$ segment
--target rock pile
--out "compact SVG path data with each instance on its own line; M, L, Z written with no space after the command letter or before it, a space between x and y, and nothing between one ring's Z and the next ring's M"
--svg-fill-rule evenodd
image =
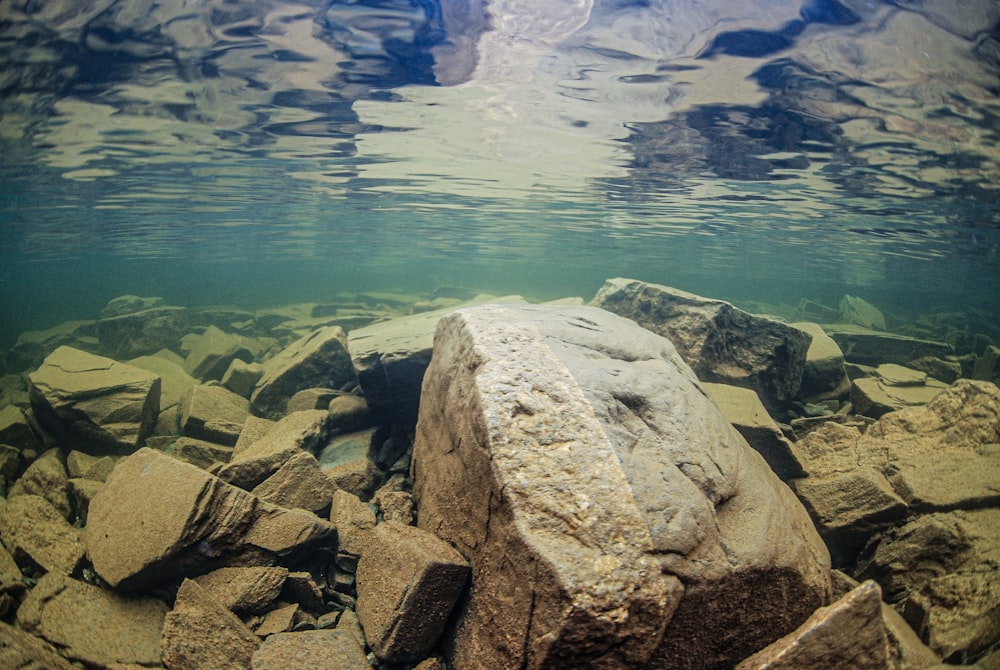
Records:
M0 666L87 668L454 668L931 668L946 660L997 666L1000 635L1000 393L994 383L996 348L988 334L962 333L940 320L904 327L860 298L845 295L837 309L807 302L766 317L668 287L614 278L587 307L574 300L548 305L468 295L427 299L388 293L362 294L333 305L299 305L259 312L167 306L161 299L124 296L110 302L98 319L24 335L5 357L0 399Z

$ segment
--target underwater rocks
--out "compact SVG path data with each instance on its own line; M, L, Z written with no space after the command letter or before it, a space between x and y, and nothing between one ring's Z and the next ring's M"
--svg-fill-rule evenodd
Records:
M563 667L572 660L574 667L704 668L731 665L799 624L830 597L828 555L798 501L710 403L670 342L629 321L593 307L489 306L460 310L440 320L433 357L425 376L413 458L414 493L419 509L419 524L455 545L473 564L473 582L453 635L455 667Z
M770 318L752 315L724 301L709 299L664 286L628 279L608 279L595 297L592 304L629 319L671 341L701 381L729 384L755 390L769 410L774 411L798 395L811 338L806 332Z

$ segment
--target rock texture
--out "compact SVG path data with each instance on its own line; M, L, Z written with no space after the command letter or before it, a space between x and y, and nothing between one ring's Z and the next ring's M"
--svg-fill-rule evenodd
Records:
M181 427L185 435L229 446L234 446L239 437L243 425L250 413L248 400L221 386L205 385L197 385L190 388L181 403Z
M223 607L193 580L185 579L178 591L173 609L166 615L162 630L161 652L163 665L170 670L187 670L193 668L210 668L214 670L248 670L251 666L251 657L260 645L259 640L245 624L231 612Z
M0 666L14 670L78 670L77 666L71 664L51 645L41 639L0 621Z
M290 459L305 450L309 450L323 440L326 434L327 412L320 410L309 410L287 415L266 430L263 435L244 448L235 450L230 462L219 471L219 476L226 481L247 490L251 490L276 472Z
M185 359L185 367L192 376L203 381L214 380L221 380L234 360L240 360L248 364L253 362L254 354L244 337L223 331L215 326L210 325L196 342Z
M251 404L258 413L269 418L277 418L285 413L288 400L299 390L314 387L324 387L338 389L353 385L355 377L347 347L347 338L341 327L333 326L320 329L298 340L263 364L263 374L257 383L251 397Z
M224 565L266 565L278 557L335 543L335 528L305 511L283 509L267 503L197 468L150 449L144 448L120 462L90 506L87 533L89 555L98 574L113 586L128 590L148 587L181 576L193 576Z
M428 655L444 628L447 619L464 588L470 571L468 563L457 551L428 531L392 522L385 522L375 527L370 536L370 545L357 566L357 612L368 643L377 658L383 663L402 663L419 661Z
M627 279L608 279L595 297L592 304L633 320L643 327L669 339L700 380L733 385L755 390L769 410L775 411L798 394L811 338L805 331L768 318L749 314L724 301L709 299L668 287Z
M32 561L48 572L68 575L74 573L82 561L85 554L83 532L70 525L63 515L44 498L33 495L21 495L11 499L0 510L0 536L11 554L20 562Z
M49 430L69 443L97 451L128 453L136 449L150 433L157 418L160 395L160 378L148 371L62 345L46 358L41 367L28 375L31 403L39 419Z
M195 581L223 606L237 614L246 614L266 611L279 595L288 575L288 568L276 566L256 566L252 567L225 567L196 578Z
M368 670L372 667L360 645L349 632L338 630L315 630L296 633L280 633L269 636L252 656L252 670L287 670L291 668L326 668L340 670Z
M937 380L928 378L925 373L895 364L883 364L878 366L873 375L855 379L852 385L852 399L856 413L874 418L878 418L889 412L904 408L926 404L949 386Z
M799 392L800 396L811 401L846 396L849 391L850 383L845 371L843 354L836 342L818 324L807 322L798 322L790 325L808 333L812 338L808 349Z
M828 555L800 504L706 397L670 342L607 312L590 307L488 306L457 311L439 321L432 362L425 376L413 458L414 494L419 504L419 525L455 545L473 564L473 581L450 641L455 667L529 668L718 668L730 666L796 627L830 596Z
M148 309L103 318L97 322L97 334L102 351L116 358L129 358L153 353L161 349L169 348L175 345L185 333L189 332L191 323L189 310L183 307L167 306L157 306Z

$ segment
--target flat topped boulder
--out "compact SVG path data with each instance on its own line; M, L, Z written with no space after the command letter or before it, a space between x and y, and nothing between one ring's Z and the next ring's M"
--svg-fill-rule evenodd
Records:
M830 597L829 556L800 503L711 403L669 341L596 307L488 305L456 311L439 322L432 361L425 375L413 457L414 492L420 511L418 524L455 546L472 564L471 594L460 605L449 643L455 667L540 668L682 668L729 667L798 626Z
M31 403L40 421L58 436L91 451L129 453L137 448L151 432L158 415L161 383L159 377L152 372L62 345L47 356L39 369L29 374L29 387Z
M706 298L669 287L628 279L616 278L607 280L591 303L632 320L641 326L670 340L701 381L734 385L755 390L769 410L774 411L798 395L812 336L805 331L769 318L750 314L724 301Z

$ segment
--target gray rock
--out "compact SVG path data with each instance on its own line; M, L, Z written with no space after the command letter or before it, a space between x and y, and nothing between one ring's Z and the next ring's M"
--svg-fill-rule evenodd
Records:
M240 396L247 398L251 396L254 387L263 375L264 369L260 363L247 363L239 359L234 359L223 375L221 381L222 385Z
M244 337L223 331L215 326L209 326L193 345L185 360L185 367L194 378L204 381L221 380L234 360L241 360L248 364L254 361L254 353Z
M889 666L889 647L886 627L882 620L881 605L881 591L875 582L867 581L830 606L819 609L793 633L773 643L737 665L735 670L813 670L817 668L849 668L853 670L886 670Z
M913 369L921 371L931 377L947 384L951 384L963 375L961 363L953 356L948 359L943 359L931 356L925 356L908 362L907 366Z
M645 328L670 340L700 380L733 385L755 390L771 413L779 413L783 404L798 395L811 337L808 333L784 323L745 312L724 301L709 299L668 287L627 279L608 279L595 297L592 304L633 320Z
M202 384L191 387L182 401L181 428L186 436L205 440L228 446L234 446L250 413L249 401L221 386Z
M234 451L231 461L219 471L219 475L223 480L247 490L251 490L273 474L288 460L302 451L311 451L326 438L327 413L323 409L291 413L271 426L264 435L245 448Z
M335 528L305 511L283 509L267 503L197 468L145 447L119 463L101 491L91 503L87 528L88 552L96 572L112 586L129 590L146 588L182 576L192 576L225 566L267 565L283 556L335 543Z
M0 510L0 534L4 544L19 563L34 562L48 572L68 575L73 574L82 562L85 551L83 532L73 526L44 498L32 495L12 497Z
M801 505L708 399L669 341L595 307L486 306L458 311L440 320L432 362L425 377L413 457L413 481L421 528L431 530L471 560L474 578L448 642L456 667L606 667L697 668L730 666L796 627L830 596L828 554Z
M455 549L428 531L389 521L376 526L370 536L370 550L362 556L357 568L357 613L367 641L377 658L383 663L402 663L419 661L428 655L442 632L448 617L464 588L470 572L469 564Z
M136 312L100 319L97 324L97 335L102 352L117 359L125 359L154 353L160 350L174 347L185 333L189 332L191 324L189 310L183 307L161 306Z
M160 378L145 370L71 348L62 346L48 356L38 370L29 374L29 385L32 405L40 422L58 436L89 451L119 453L128 453L135 450L150 433L158 414L160 394Z
M305 388L322 387L340 389L354 384L355 377L347 347L347 337L340 327L324 327L296 341L264 364L262 377L256 385L251 398L252 405L257 412L269 418L277 418L285 414L288 400L297 392Z
M860 326L844 325L828 325L823 327L841 349L846 361L867 365L879 365L885 363L893 363L905 365L910 361L926 356L932 356L941 358L953 354L953 347L947 343L920 339L895 334L869 330Z
M261 644L253 632L238 618L219 603L192 579L185 579L178 591L174 607L166 616L163 626L161 652L163 665L170 670L188 670L192 668L210 668L214 670L245 670L251 667L251 657Z
M340 670L370 670L371 666L363 649L349 632L337 630L315 630L290 633L279 633L268 636L259 649L252 655L252 670L286 670L290 668L328 668Z
M163 601L153 598L123 597L111 591L77 581L60 574L51 573L44 576L30 592L17 614L18 623L25 629L38 635L56 646L65 657L82 662L89 667L107 667L114 664L131 664L147 666L158 663L160 658L160 634L168 607Z

